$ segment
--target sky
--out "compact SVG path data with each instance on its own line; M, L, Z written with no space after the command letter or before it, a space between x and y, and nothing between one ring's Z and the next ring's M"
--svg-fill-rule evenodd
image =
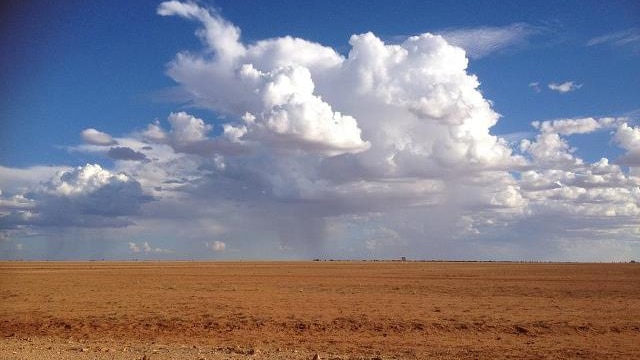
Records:
M635 1L553 1L531 2L464 1L431 3L422 1L181 1L3 2L0 34L2 75L0 105L0 259L389 259L404 256L410 259L564 261L627 261L640 258L640 5Z

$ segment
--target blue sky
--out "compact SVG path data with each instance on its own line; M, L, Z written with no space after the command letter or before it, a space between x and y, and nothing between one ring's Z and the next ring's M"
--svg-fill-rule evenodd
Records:
M409 251L421 257L515 259L623 260L639 255L637 147L640 79L640 6L635 1L497 2L348 1L312 2L225 1L171 4L162 15L159 2L79 2L4 5L1 33L3 81L0 111L0 220L0 257L164 257L381 257L401 255ZM446 43L426 39L415 56L441 57L421 65L385 63L383 53L371 55L380 67L373 70L349 55L355 48L349 37L370 32L385 45L410 47L407 37L428 33L443 35ZM265 93L284 77L300 88L291 95L273 94L274 99L226 98L227 87L236 96L244 96L222 71L237 75L245 64L251 64L266 84L253 90ZM197 29L216 32L217 26L242 32L239 41L245 48L265 40L284 52L278 55L257 51L233 61L231 68L218 64L229 43L193 35ZM295 61L299 47L285 47L282 37L303 38L319 59L330 48L329 65L307 59ZM321 117L293 120L296 105L320 115L329 107L337 128L324 128ZM388 74L411 81L403 85L387 78L371 89L371 97L350 95L363 89L367 75L379 80ZM428 228L443 210L450 212L449 224L427 241ZM52 204L65 204L78 213L75 221L50 213ZM446 68L460 58L449 49L464 47L469 67ZM475 201L451 200L452 180ZM464 163L436 153L439 148L466 152ZM177 61L180 51L203 63L210 70ZM155 231L158 221L170 228L192 225L192 232ZM537 225L552 213L572 225ZM604 171L595 164L603 157L621 166ZM340 195L364 190L375 193L367 200ZM158 121L163 139L148 137L153 121ZM276 122L274 110L287 114L290 128ZM538 176L562 187L525 182ZM528 240L508 240L525 229L531 233ZM436 75L415 79L412 72L420 69ZM476 132L465 137L444 138L463 130ZM380 168L382 159L394 159L393 168ZM478 76L479 88L466 82L470 75ZM183 214L171 214L166 207L184 207ZM283 212L271 220L256 219L276 211ZM315 89L306 94L306 71ZM295 97L294 103L278 103L286 95ZM258 119L254 123L242 119L245 112ZM375 42L362 36L363 49ZM600 177L587 184L575 179ZM168 190L158 184L180 183ZM380 184L403 184L390 190ZM170 175L159 171L175 165ZM296 69L269 65L274 61ZM462 174L461 168L479 169ZM406 199L418 196L416 204Z

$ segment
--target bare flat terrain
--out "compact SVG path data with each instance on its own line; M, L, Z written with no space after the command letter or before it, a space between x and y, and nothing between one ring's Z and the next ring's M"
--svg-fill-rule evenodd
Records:
M317 353L321 359L546 358L640 359L640 264L545 264L404 262L0 262L0 359L310 359Z

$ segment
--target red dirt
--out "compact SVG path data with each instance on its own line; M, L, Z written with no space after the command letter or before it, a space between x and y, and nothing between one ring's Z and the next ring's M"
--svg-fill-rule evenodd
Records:
M154 353L154 358L198 358L192 353L179 354L179 349L206 348L210 358L311 358L315 352L336 358L594 358L640 358L640 264L530 264L506 263L370 262L0 262L0 357L11 355L15 358L66 358L65 351L79 346L115 348L106 358L135 358L161 343L167 351ZM116 353L124 345L140 351Z

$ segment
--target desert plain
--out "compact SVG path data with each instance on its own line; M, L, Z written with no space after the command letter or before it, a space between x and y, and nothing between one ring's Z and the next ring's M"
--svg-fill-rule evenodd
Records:
M362 261L274 262L0 262L0 359L400 359L640 359L640 264L511 263Z

